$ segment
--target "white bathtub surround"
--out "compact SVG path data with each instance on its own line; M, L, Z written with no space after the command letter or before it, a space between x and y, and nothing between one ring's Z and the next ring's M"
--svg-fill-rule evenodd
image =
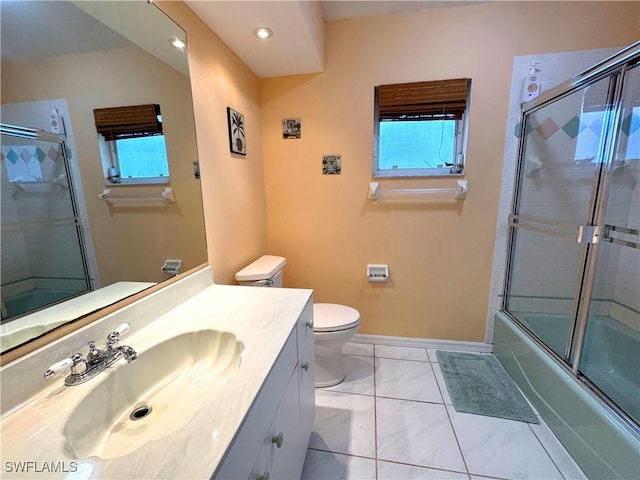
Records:
M456 412L452 406L434 349L385 345L381 336L376 344L350 343L344 349L347 376L344 382L328 389L316 390L316 421L302 476L304 480L329 479L368 479L387 480L410 479L449 479L454 480L488 478L515 479L582 479L586 478L544 423L538 425ZM391 364L398 374L395 379L390 370ZM414 382L406 381L413 376Z
M212 284L212 271L207 268L181 280L75 333L2 368L3 407L11 410L3 414L0 426L2 435L2 465L14 461L59 462L69 467L72 460L83 473L82 478L210 478L216 470L247 414L303 310L310 311L311 290L250 289ZM70 458L65 452L62 431L69 415L95 384L112 375L114 368L81 385L66 388L62 385L63 379L45 380L42 375L49 365L76 351L86 352L86 341L95 340L101 349L107 333L124 321L131 321L131 330L120 342L134 347L140 355L162 341L192 331L212 329L232 333L244 346L239 369L231 376L223 389L207 402L205 407L196 411L190 421L167 437L151 441L128 455L108 460L92 457L81 459ZM38 474L38 478L67 478L69 471L49 475ZM5 471L2 478L25 478L24 474ZM208 395L208 391L193 391L195 395ZM118 364L116 368L128 368L128 364Z

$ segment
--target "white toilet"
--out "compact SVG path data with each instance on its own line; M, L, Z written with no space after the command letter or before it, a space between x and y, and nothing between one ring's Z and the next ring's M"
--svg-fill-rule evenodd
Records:
M343 305L323 303L318 303L313 306L314 320L315 387L328 387L341 383L344 379L346 374L343 365L342 347L353 338L360 324L360 314L356 309ZM282 271L286 263L286 259L278 256L265 255L239 271L235 277L241 286L282 287Z
M343 305L324 303L314 304L314 345L315 367L315 387L329 387L341 383L346 375L343 364L342 347L351 340L356 333L360 324L360 314L356 309Z

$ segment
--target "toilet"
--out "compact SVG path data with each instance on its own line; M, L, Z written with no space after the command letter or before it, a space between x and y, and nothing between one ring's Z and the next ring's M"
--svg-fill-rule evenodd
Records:
M346 375L343 363L342 347L354 337L360 324L360 314L356 309L343 305L328 303L318 303L313 305L314 345L315 369L315 384L316 388L329 387L341 383ZM274 287L282 287L282 272L286 262L285 258L266 254L238 272L235 277L239 284L245 286Z
M352 339L356 333L360 324L360 314L356 309L343 305L327 303L318 303L313 305L314 317L314 346L315 368L315 387L329 387L341 383L345 378L346 374L343 364L342 347Z

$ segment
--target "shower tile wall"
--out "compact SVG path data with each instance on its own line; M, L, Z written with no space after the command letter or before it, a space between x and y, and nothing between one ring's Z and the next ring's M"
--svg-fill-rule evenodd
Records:
M77 277L77 272L82 270L82 264L78 258L67 258L63 255L52 255L51 252L64 252L66 247L78 242L73 224L50 224L54 221L72 217L73 213L70 206L69 191L64 184L56 184L33 181L37 178L48 180L66 176L61 150L56 144L43 143L39 146L18 143L13 145L3 145L0 152L4 191L2 206L3 239L2 246L3 266L2 283L13 286L5 294L13 294L33 288L60 288L59 278ZM47 235L43 235L42 224L48 224ZM50 285L51 280L47 281L46 277L54 277L54 285ZM5 269L5 261L14 268ZM8 182L21 182L13 186ZM14 283L29 278L26 282Z
M612 176L608 215L608 223L624 226L633 229L640 229L640 187L637 183L640 179L640 106L637 101L635 103L627 102L627 108L633 108L631 116L626 112L623 119L621 140L617 154L618 169ZM613 318L635 329L640 331L640 297L638 293L640 289L640 250L610 244L611 256L618 261L609 263L612 270L613 298L609 314ZM626 82L626 89L631 94L626 97L640 98L640 82L637 81L638 75L636 67L635 81Z
M41 244L43 238L36 229L19 227L17 223L34 222L70 216L69 212L61 212L56 206L69 205L68 197L69 191L61 185L30 184L23 190L8 183L22 177L24 181L29 174L49 179L57 177L65 173L60 152L56 149L52 150L48 147L38 149L32 145L20 145L18 141L6 146L3 141L1 152L2 184L1 199L2 239L1 246L3 295L9 296L36 288L46 288L83 289L84 281L68 281L64 286L56 279L40 278L53 277L78 276L77 272L82 268L76 255L72 262L63 255L50 255ZM63 99L48 100L2 105L2 122L48 130L52 108L57 108L65 123L68 151L76 152L67 102ZM99 287L91 237L89 233L82 186L76 183L76 197L78 201L84 230L85 242L89 248L89 266L92 273L94 287ZM65 251L70 242L78 243L74 227L67 225L55 228L47 238L48 245L54 244L53 251ZM79 174L77 160L73 154L70 161L74 177Z
M0 188L1 198L0 198L2 229L2 241L0 244L2 259L1 279L3 286L3 294L8 296L16 294L22 291L29 290L35 287L32 280L27 280L25 285L16 285L12 291L11 288L5 288L4 284L14 282L20 279L30 279L32 276L31 266L28 257L26 244L22 230L8 226L19 222L19 215L17 205L13 199L12 194L13 189L10 186L6 175L0 175L2 181Z
M603 296L608 295L611 300L608 311L604 313L634 329L639 330L640 297L638 293L640 289L640 250L626 247L611 243L607 243L605 248L601 248L601 252L606 252L607 258L598 265L607 267L598 272L601 278L599 283L602 287L601 291L595 292L595 296ZM634 229L640 229L640 187L633 188L631 184L640 181L640 161L636 160L628 163L620 170L620 174L612 176L609 206L607 213L607 223ZM634 141L640 146L640 137Z
M623 47L617 48L524 56L515 57L504 154L501 191L493 269L492 282L487 319L486 342L493 343L494 315L500 308L506 261L508 215L511 209L520 130L520 106L523 80L529 71L532 62L537 62L543 91L551 88L607 57L619 51ZM554 156L563 157L575 167L575 146L577 141L587 142L597 125L579 123L574 111L571 115L558 111L551 122L548 118L539 118L529 127L541 147L549 148ZM559 176L558 181L564 181L567 186L578 187L576 196L567 197L559 204L564 206L562 212L570 215L585 195L590 195L590 185L581 183L593 178L594 166L586 164L575 174ZM548 191L539 190L535 203L539 215L549 217ZM560 278L568 278L575 274L575 266L562 264L555 261L554 265ZM530 279L530 285L535 290L530 290L528 295L544 294L549 292L550 285L535 281L535 276ZM528 260L533 267L544 265L550 261L535 251L531 251ZM562 300L554 302L546 302L547 311L553 312ZM530 176L543 175L544 168L536 172L530 167L529 172ZM528 194L537 195L534 187ZM575 292L573 288L568 296L572 296ZM559 296L554 289L554 296Z

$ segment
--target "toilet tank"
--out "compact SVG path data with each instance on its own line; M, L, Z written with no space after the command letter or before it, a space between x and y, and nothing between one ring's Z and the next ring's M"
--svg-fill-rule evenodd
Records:
M286 264L286 258L278 256L266 255L256 260L252 263L236 273L235 277L239 284L245 286L272 287L282 287L283 268Z

